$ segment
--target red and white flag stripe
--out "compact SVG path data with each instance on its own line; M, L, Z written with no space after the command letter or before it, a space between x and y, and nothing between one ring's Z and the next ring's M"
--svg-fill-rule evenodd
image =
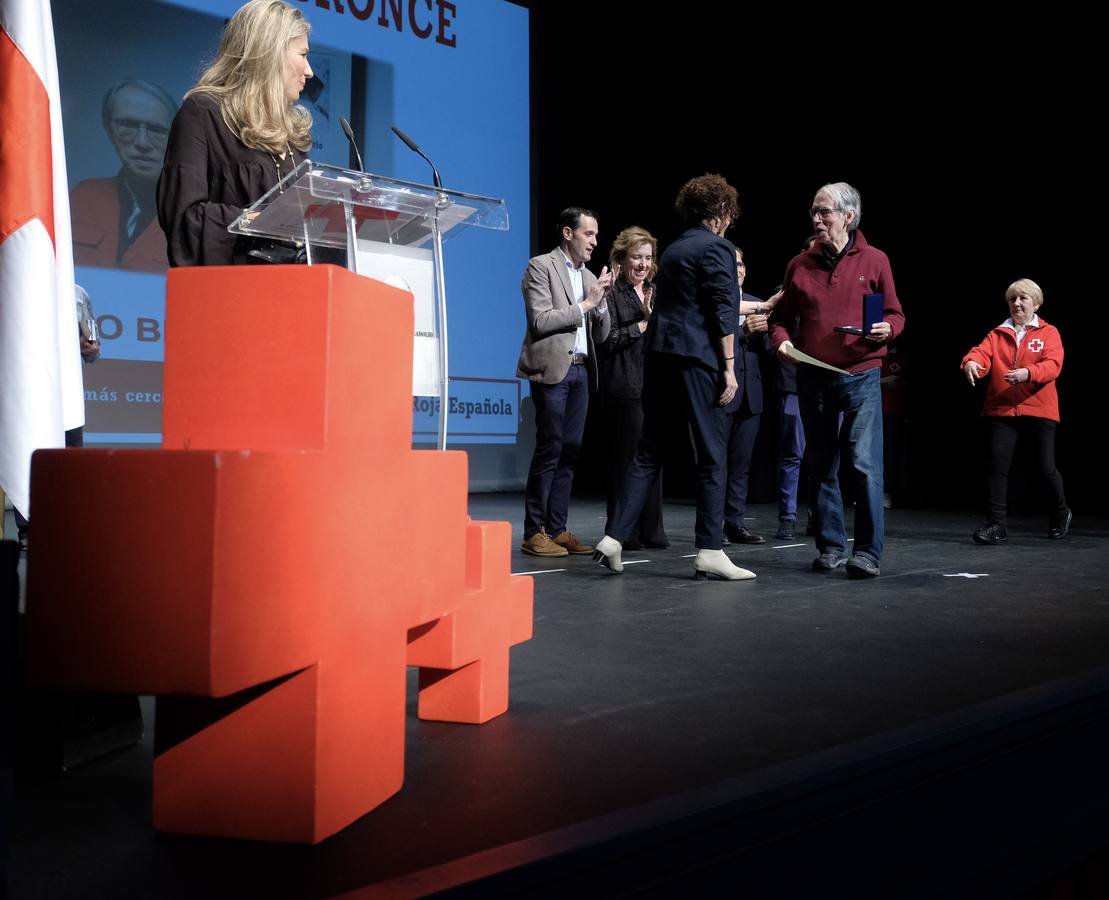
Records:
M58 77L49 0L0 0L0 137L0 484L18 510L30 514L30 456L36 448L64 446L64 430L84 424L83 397L75 307L71 235Z

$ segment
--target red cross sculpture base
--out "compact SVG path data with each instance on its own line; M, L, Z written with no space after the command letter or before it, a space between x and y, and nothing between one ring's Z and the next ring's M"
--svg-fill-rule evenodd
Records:
M419 716L443 721L482 723L508 709L509 646L531 638L532 579L509 576L509 524L468 520L466 454L411 450L412 301L409 294L336 267L182 268L168 279L163 450L41 451L32 466L33 544L29 553L27 631L31 677L41 685L158 694L153 798L154 827L171 832L303 843L318 843L383 802L403 785L405 666L419 666Z

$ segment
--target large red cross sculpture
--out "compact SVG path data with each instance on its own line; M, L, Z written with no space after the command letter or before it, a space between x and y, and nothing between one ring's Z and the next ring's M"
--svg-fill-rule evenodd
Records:
M509 524L468 520L466 454L411 450L412 303L409 294L329 266L189 269L172 271L168 281L163 449L36 452L32 470L33 533L28 576L27 631L31 677L45 685L158 694L153 799L154 827L171 832L310 843L332 835L400 790L403 774L406 665L419 666L419 715L423 718L480 724L507 710L509 647L532 636L532 579L509 576Z

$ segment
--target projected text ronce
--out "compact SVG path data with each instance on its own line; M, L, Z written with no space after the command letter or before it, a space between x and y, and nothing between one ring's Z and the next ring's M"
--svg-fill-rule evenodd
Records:
M349 14L360 21L372 21L385 28L393 28L402 33L407 30L417 38L425 40L433 39L437 44L452 48L457 46L457 37L454 27L457 10L456 4L447 0L298 0L302 3L313 3L317 7L342 15Z

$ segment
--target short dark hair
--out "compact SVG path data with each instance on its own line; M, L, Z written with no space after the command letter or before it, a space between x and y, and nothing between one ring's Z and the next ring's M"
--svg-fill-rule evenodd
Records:
M561 242L563 234L563 229L569 227L572 231L578 228L583 217L597 218L596 214L591 210L581 207L572 206L566 208L559 214L557 230L558 238Z
M737 217L740 211L736 189L721 176L716 174L706 174L690 180L681 188L675 201L675 210L687 225L694 225L716 217L726 217L730 219Z

